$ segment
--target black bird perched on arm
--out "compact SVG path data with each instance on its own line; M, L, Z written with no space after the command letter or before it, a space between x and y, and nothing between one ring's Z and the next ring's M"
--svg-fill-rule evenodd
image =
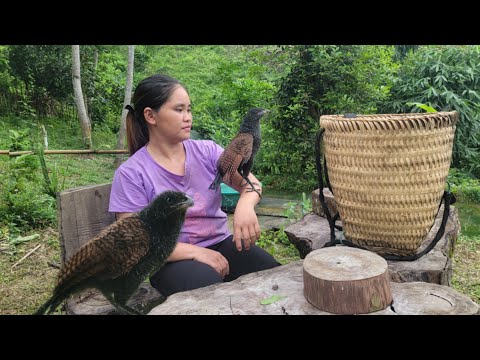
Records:
M105 229L97 236L84 245L61 267L57 284L50 299L41 306L34 314L39 315L53 312L60 303L74 293L87 288L97 288L121 313L134 314L142 314L126 305L127 301L143 281L157 271L166 261L175 248L180 231L184 221L187 208L193 205L193 200L183 192L166 191L157 196L149 205L137 214L119 220Z
M232 184L237 171L242 177L251 187L251 191L256 191L261 199L261 194L256 190L254 186L248 178L248 176L253 166L253 160L260 146L261 141L260 128L260 118L270 110L260 108L251 108L243 119L238 133L224 151L217 162L217 175L208 189L217 190L221 182Z

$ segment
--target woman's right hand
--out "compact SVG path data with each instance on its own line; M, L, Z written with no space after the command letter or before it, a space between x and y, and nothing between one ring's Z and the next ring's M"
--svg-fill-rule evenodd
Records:
M229 266L228 262L224 256L220 253L216 251L206 248L201 247L197 247L193 259L194 260L204 263L212 267L219 273L222 278L229 274Z

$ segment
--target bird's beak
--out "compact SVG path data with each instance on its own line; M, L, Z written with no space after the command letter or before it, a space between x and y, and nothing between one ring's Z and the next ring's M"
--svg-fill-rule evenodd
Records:
M181 208L186 209L194 205L194 201L190 196L186 195L186 200L180 203L179 206Z
M262 116L270 112L270 110L266 109L264 109L261 113Z

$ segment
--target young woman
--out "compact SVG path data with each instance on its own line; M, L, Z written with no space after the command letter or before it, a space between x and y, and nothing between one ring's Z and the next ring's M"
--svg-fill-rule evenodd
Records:
M192 121L191 105L188 93L178 80L165 75L155 75L142 80L136 88L133 98L133 107L128 105L127 128L127 140L131 157L117 169L114 176L111 193L109 211L115 212L118 220L142 209L158 194L166 190L176 190L185 192L193 198L195 203L188 211L176 248L170 256L166 265L150 278L151 284L166 296L179 292L193 289L224 281L231 281L245 274L274 267L280 265L273 257L255 244L260 235L260 228L254 208L259 201L259 195L245 187L240 186L243 180L240 175L229 185L241 194L234 214L234 234L230 233L227 226L227 216L221 209L221 192L208 189L215 177L217 161L223 151L222 147L210 140L189 140ZM249 177L252 183L260 183L251 173ZM256 184L259 193L262 188Z

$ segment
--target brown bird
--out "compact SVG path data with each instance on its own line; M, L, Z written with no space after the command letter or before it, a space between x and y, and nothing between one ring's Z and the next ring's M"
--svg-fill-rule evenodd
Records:
M256 191L261 199L261 194L256 190L254 186L248 178L253 165L254 158L260 146L261 141L260 126L260 118L270 110L260 108L251 108L243 119L239 131L228 146L227 146L217 162L217 175L208 189L217 190L221 182L232 184L237 171L246 182L243 186L248 184L252 187L250 191Z
M127 301L143 281L161 268L175 248L180 231L184 221L187 208L193 205L193 200L187 195L181 192L167 191L157 196L148 206L138 213L129 217L121 219L105 229L97 236L84 245L60 268L57 284L50 299L43 304L34 314L39 315L53 312L61 302L74 293L87 288L98 288L102 293L119 312L125 314L142 314L136 310L126 305Z

